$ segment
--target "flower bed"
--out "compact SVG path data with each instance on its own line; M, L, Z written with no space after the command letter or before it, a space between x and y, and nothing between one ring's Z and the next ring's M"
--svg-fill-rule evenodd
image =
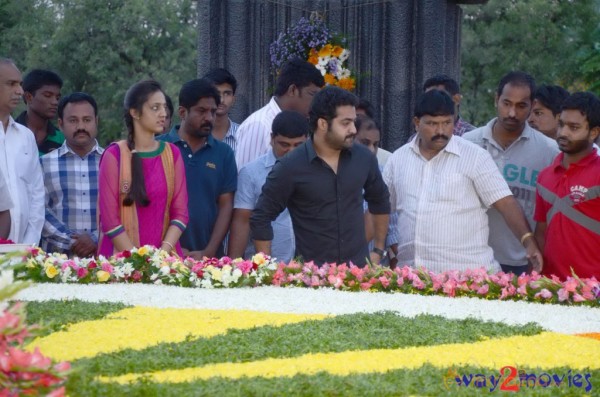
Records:
M600 282L594 278L584 280L574 275L563 282L555 277L543 277L536 273L518 276L508 273L489 274L484 268L464 271L450 271L437 274L422 268L417 269L406 266L393 269L377 266L358 267L351 264L326 264L320 267L311 262L304 263L292 262L286 264L259 253L250 260L223 258L207 258L199 262L191 258L182 259L150 246L146 246L120 253L108 258L100 257L96 258L70 259L63 255L46 253L38 248L30 248L14 271L17 279L39 282L80 283L148 283L203 288L255 287L264 285L313 287L326 287L347 291L379 291L454 297L462 296L504 300L523 300L531 302L573 304L600 306Z

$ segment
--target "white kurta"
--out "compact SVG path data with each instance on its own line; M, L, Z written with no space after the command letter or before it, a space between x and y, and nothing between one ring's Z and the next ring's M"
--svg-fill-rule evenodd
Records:
M11 211L11 230L8 237L16 243L33 244L39 244L45 213L43 176L38 155L38 150L33 132L26 127L17 123L10 116L7 130L0 121L0 168L10 192L13 205Z

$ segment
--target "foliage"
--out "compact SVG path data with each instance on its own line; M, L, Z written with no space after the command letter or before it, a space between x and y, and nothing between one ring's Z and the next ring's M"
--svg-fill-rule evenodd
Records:
M56 397L63 396L65 391L64 385L70 366L69 362L55 363L49 358L44 356L37 348L32 352L25 350L24 345L34 336L39 334L37 326L27 326L25 307L24 303L6 304L4 300L10 298L19 290L27 286L26 283L14 282L12 278L12 264L10 254L0 258L0 396L7 397L26 395L34 396L45 395Z
M511 70L523 70L533 75L538 84L555 84L560 85L571 91L589 89L583 81L581 55L590 51L593 42L591 34L597 26L600 15L600 2L596 0L509 0L503 1L491 0L483 6L463 6L464 16L462 31L462 78L461 91L463 98L461 113L466 120L476 125L483 125L495 116L494 99L498 82L502 76Z
M196 2L192 0L121 0L99 3L93 0L57 0L49 1L25 0L4 4L4 0L0 0L0 10L6 10L10 18L0 17L0 54L14 59L22 72L38 67L56 70L65 82L62 93L66 94L73 91L84 91L94 96L98 102L100 121L100 142L107 143L119 138L124 130L122 105L125 92L132 83L145 78L153 78L159 81L167 93L176 100L180 84L196 76Z
M593 46L583 54L582 59L583 62L581 66L584 80L589 85L589 89L600 96L600 27L595 29L593 36Z
M183 259L151 246L145 246L118 253L109 258L69 258L61 254L48 254L37 248L30 248L20 264L15 267L16 279L40 282L78 283L82 284L111 282L148 283L203 288L251 287L263 285L296 286L313 288L326 287L350 291L382 291L446 296L450 297L467 296L491 299L525 300L530 302L577 304L600 306L600 282L594 278L582 279L574 275L563 282L553 275L549 279L534 272L530 275L517 276L511 273L490 274L485 268L435 273L422 268L400 267L392 269L376 265L361 268L351 264L326 264L318 266L312 262L302 263L291 261L288 265L260 253L253 256L250 260L223 258L205 258L199 262L190 257Z

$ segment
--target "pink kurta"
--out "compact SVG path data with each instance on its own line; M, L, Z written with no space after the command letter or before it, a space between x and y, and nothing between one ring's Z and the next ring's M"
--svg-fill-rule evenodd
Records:
M188 200L184 164L179 149L175 145L168 143L171 147L173 154L174 175L170 176L174 181L174 190L170 208L167 209L167 185L162 161L160 156L165 147L165 142L161 142L159 148L155 152L139 153L142 160L146 192L150 201L149 205L145 207L136 204L139 227L139 237L140 247L147 244L160 247L164 238L163 234L164 214L168 209L170 225L175 225L183 230L188 221ZM105 235L100 245L98 253L105 256L112 256L114 249L111 239L125 232L120 217L120 183L119 179L120 169L120 153L118 145L112 144L105 151L101 159L99 167L99 194L100 228ZM176 248L178 254L183 255L178 241Z

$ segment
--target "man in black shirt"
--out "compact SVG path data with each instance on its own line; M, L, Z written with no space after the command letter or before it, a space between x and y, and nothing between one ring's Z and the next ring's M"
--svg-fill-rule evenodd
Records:
M382 259L388 226L390 208L389 193L380 173L376 157L362 145L354 144L356 132L354 121L356 117L355 107L358 102L356 96L340 88L329 86L316 94L312 102L309 114L312 135L308 141L278 161L268 177L251 218L251 230L257 252L270 253L270 244L273 237L271 222L287 207L291 215L296 240L297 254L307 261L313 260L316 264L352 262L363 267L368 259L376 263ZM368 254L363 213L363 200L367 200L375 225L374 251Z

